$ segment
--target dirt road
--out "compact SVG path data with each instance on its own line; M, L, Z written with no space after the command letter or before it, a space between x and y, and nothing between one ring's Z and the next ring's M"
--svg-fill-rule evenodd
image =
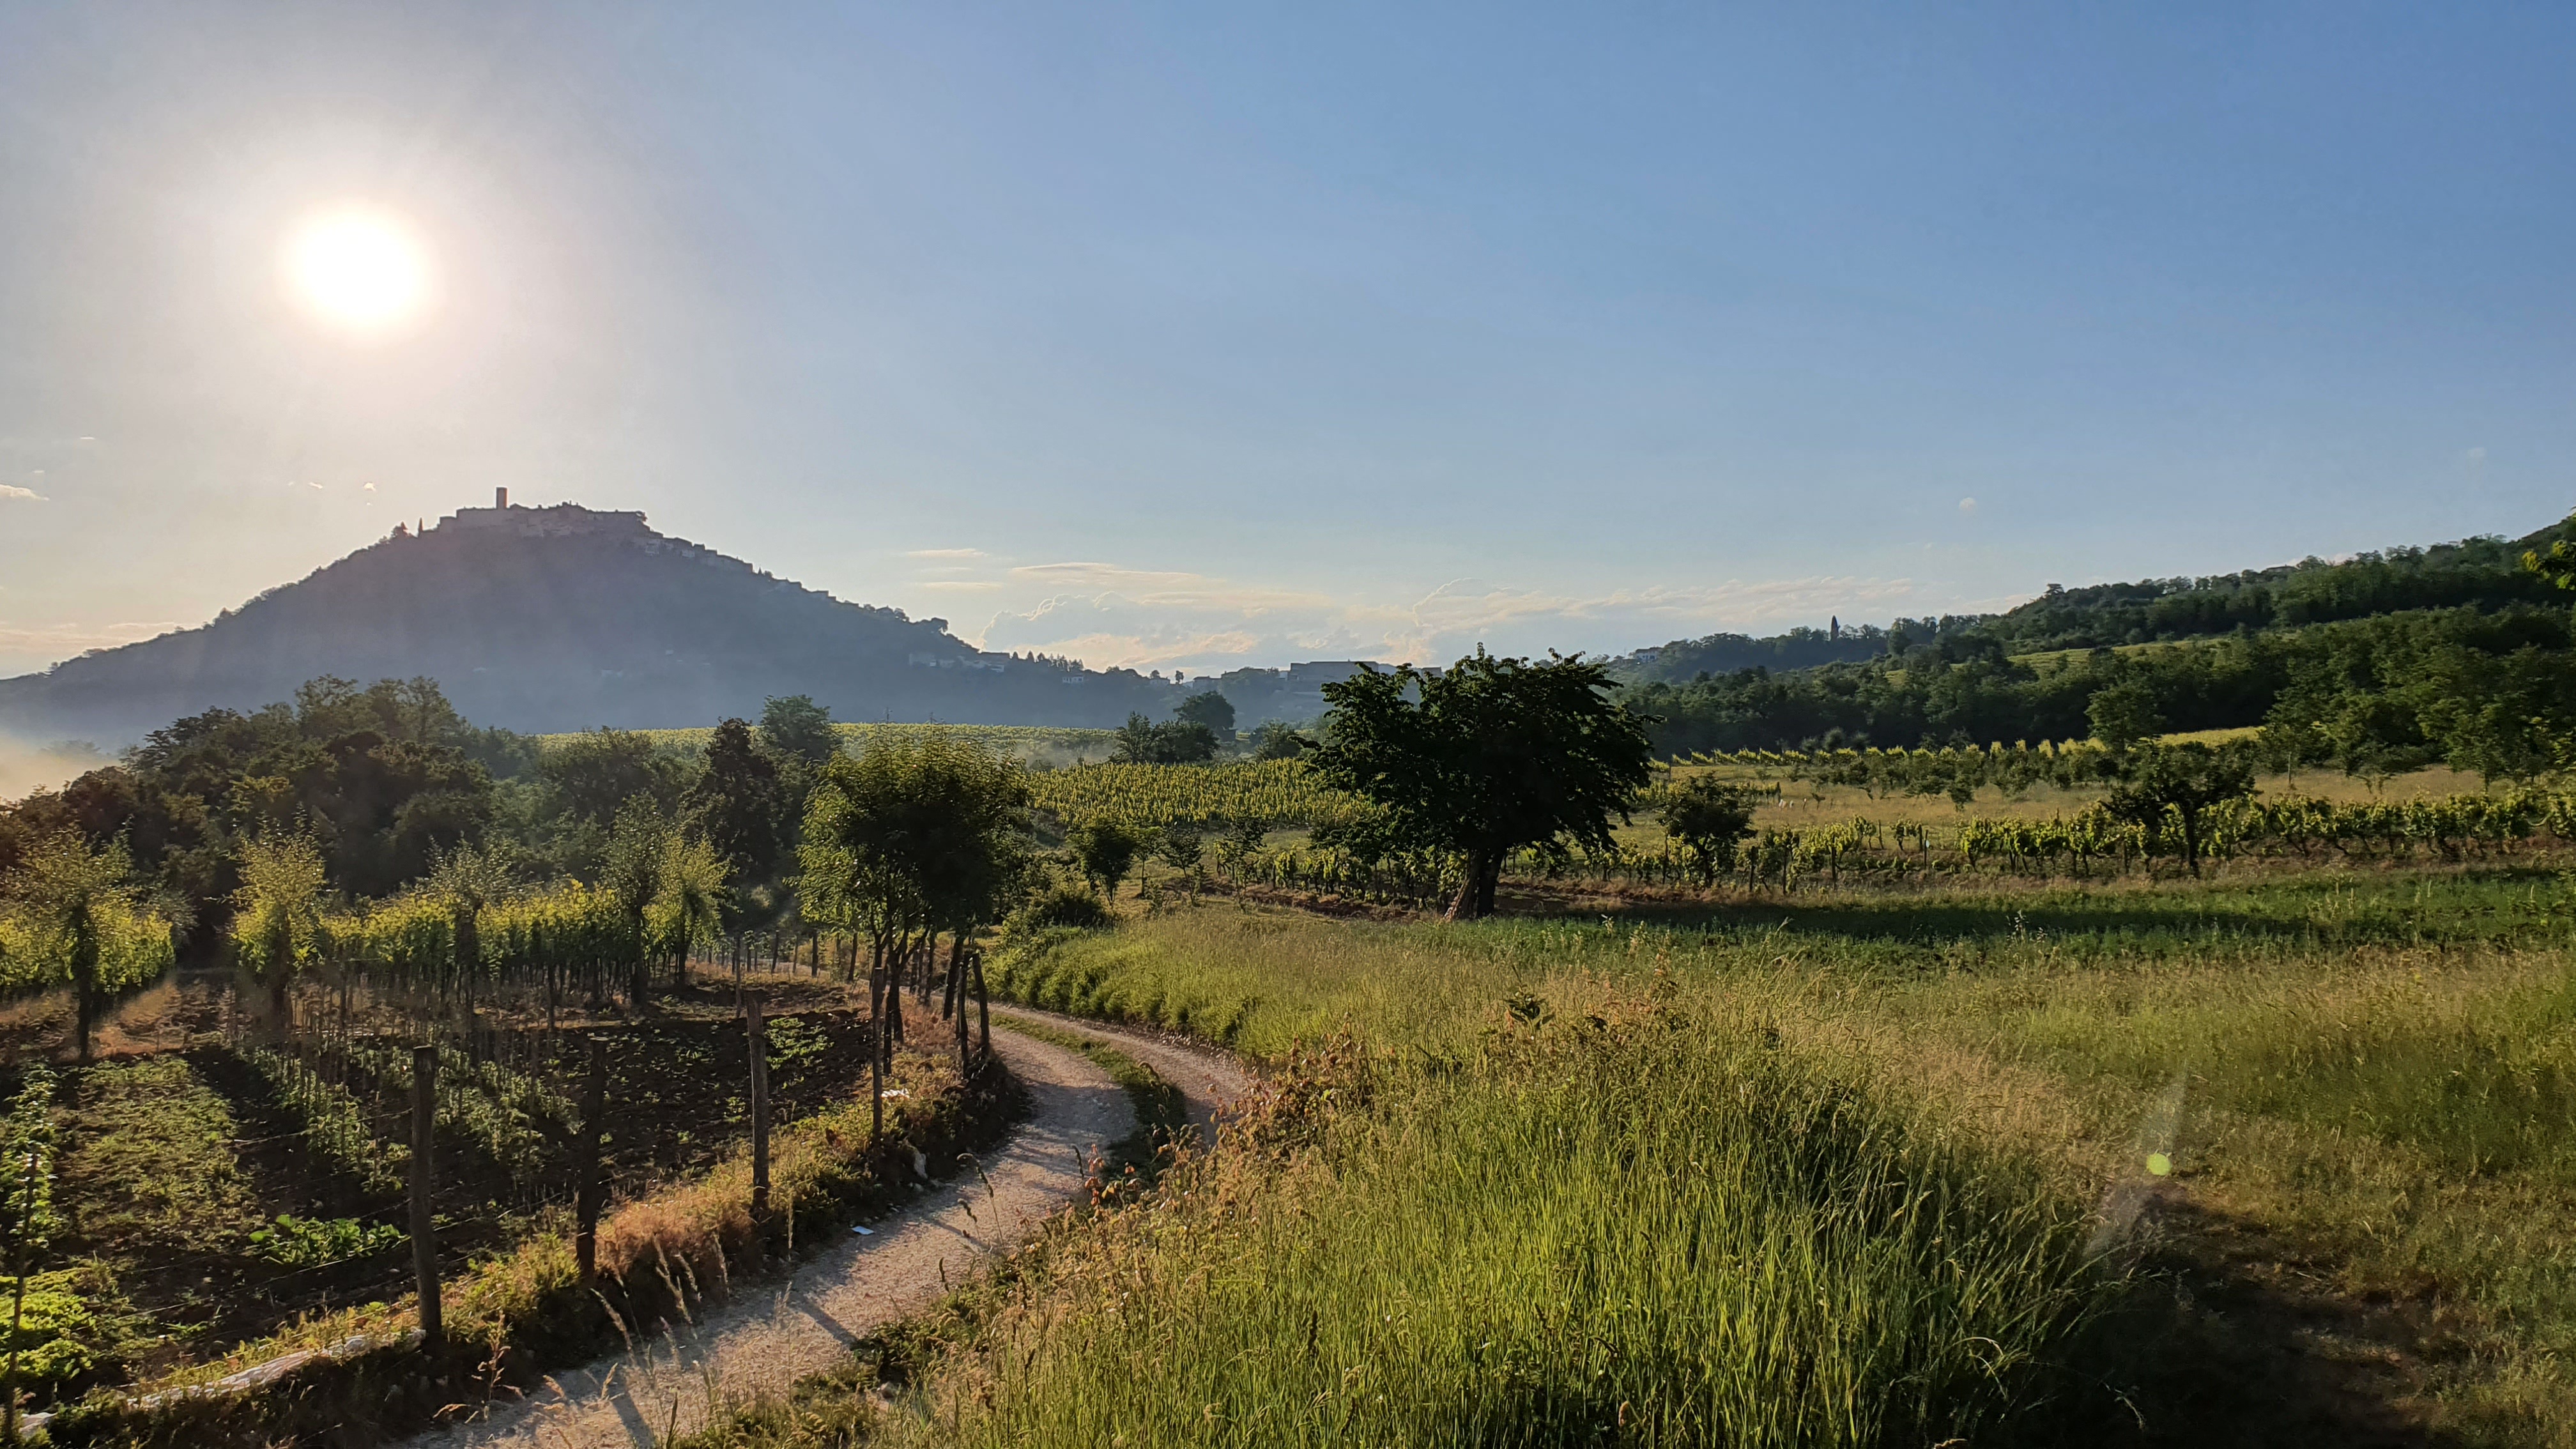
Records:
M1247 1095L1256 1084L1256 1077L1233 1055L1177 1036L1083 1020L996 1002L991 1008L997 1024L1016 1017L1039 1022L1055 1028L1100 1040L1143 1063L1182 1093L1202 1143L1212 1140L1214 1119L1221 1110Z
M879 1325L923 1307L1025 1239L1042 1220L1084 1191L1090 1161L1134 1128L1133 1108L1109 1075L1078 1053L997 1028L994 1050L1029 1091L1031 1115L976 1174L926 1192L911 1209L799 1266L792 1276L716 1308L695 1328L549 1379L548 1387L471 1421L415 1437L414 1449L637 1449L698 1428L712 1405L789 1389L800 1377L836 1365L853 1342Z
M1024 1240L1044 1218L1083 1192L1092 1159L1135 1127L1127 1097L1100 1068L1076 1052L1006 1030L1015 1017L1098 1039L1142 1062L1181 1091L1202 1140L1211 1136L1216 1113L1251 1090L1255 1078L1231 1057L1178 1039L996 1004L994 1050L1029 1091L1031 1115L975 1175L927 1192L913 1208L799 1266L791 1277L717 1308L691 1330L548 1379L545 1389L467 1422L415 1437L410 1449L642 1449L702 1426L711 1407L764 1394L785 1394L800 1377L835 1366L858 1338L887 1322L920 1309Z

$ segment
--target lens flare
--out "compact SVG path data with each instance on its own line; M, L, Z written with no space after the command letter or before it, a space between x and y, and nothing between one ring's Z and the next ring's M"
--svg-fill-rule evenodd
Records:
M430 296L430 268L427 250L411 227L400 218L381 210L351 207L309 218L289 239L284 267L290 294L320 322L359 335L381 335L401 329L421 316Z

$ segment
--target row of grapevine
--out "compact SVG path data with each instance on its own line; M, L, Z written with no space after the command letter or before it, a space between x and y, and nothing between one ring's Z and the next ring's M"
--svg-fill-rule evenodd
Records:
M1998 760L2013 757L2030 757L2053 760L2070 755L2099 753L2105 748L2093 740L2042 741L2034 745L2029 741L1993 742L1985 746L1945 746L1937 748L1864 747L1823 750L1780 750L1702 751L1675 756L1670 763L1677 765L1718 766L1729 765L1813 770L1880 760L1949 761L1972 758Z
M148 910L119 908L93 910L88 928L96 950L96 988L110 996L139 988L157 980L174 962L174 936L170 923ZM77 944L71 928L0 913L0 994L44 990L72 984Z
M1710 863L1718 877L1750 886L1794 887L1807 882L1980 870L2043 876L2127 870L2182 854L2179 821L2171 816L2156 829L2121 821L2096 808L2045 820L1992 820L1971 816L1951 825L1854 819L1807 829L1763 829L1738 844L1729 859ZM2202 850L2208 858L2396 860L2425 856L2452 860L2576 842L2576 793L2525 789L2427 800L2344 804L2321 799L2239 800L2214 807L2204 816ZM1457 862L1428 856L1369 860L1330 846L1294 845L1260 854L1246 863L1238 878L1278 888L1422 903L1441 900L1457 887ZM1526 851L1507 862L1506 874L1524 879L1570 875L1662 886L1685 886L1704 879L1702 864L1679 842L1656 842L1559 863Z
M336 979L362 979L378 989L424 1001L471 999L502 987L543 988L552 996L607 994L639 960L667 960L694 943L690 922L677 911L650 907L634 915L609 891L568 880L521 896L483 902L475 908L428 891L316 913L289 931L268 930L246 912L231 941L234 960L256 979L292 979L318 970Z
M1321 785L1307 766L1296 759L1192 765L1097 764L1031 774L1032 802L1070 826L1102 821L1155 829L1177 822L1254 821L1276 827L1309 826L1339 818L1360 807L1351 796Z

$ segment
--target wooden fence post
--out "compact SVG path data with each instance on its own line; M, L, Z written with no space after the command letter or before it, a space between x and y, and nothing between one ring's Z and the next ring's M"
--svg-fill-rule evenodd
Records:
M413 1066L410 1214L423 1353L435 1359L443 1348L440 1291L432 1210L433 1152L438 1054L435 1044L415 1047Z
M767 1215L770 1193L770 1129L767 1085L765 1023L760 997L753 995L746 997L746 1040L748 1053L753 1176L751 1210L755 1223Z
M588 1075L584 1095L576 1193L577 1230L575 1244L578 1274L585 1285L595 1276L597 1225L604 1201L602 1159L606 1080L606 1039L595 1034L589 1038Z

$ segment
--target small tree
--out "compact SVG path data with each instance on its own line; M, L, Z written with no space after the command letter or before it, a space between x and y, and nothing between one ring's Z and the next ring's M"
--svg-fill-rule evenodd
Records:
M827 708L818 704L808 695L767 698L760 721L760 742L772 749L817 767L841 755L840 739Z
M1291 726L1279 721L1268 721L1258 728L1252 735L1251 757L1259 761L1267 761L1300 758L1310 746L1311 742Z
M516 879L507 862L496 853L467 846L448 852L432 852L432 868L424 883L428 892L446 901L452 922L453 965L459 979L470 983L479 980L481 961L480 915L489 906L506 898L516 888Z
M948 739L897 744L872 743L860 757L832 760L819 774L805 821L799 894L805 916L867 933L872 942L871 1018L880 1023L873 1071L882 1074L892 1039L902 1030L895 964L935 947L940 930L951 932L948 1004L955 1011L967 962L964 938L1001 912L1023 876L1017 837L1027 790L1015 764ZM957 1016L961 1066L967 1049L962 1011Z
M1756 794L1747 786L1724 782L1709 773L1691 777L1671 792L1660 813L1667 835L1685 845L1702 886L1713 885L1719 875L1734 870L1739 842L1752 833Z
M1144 834L1117 821L1095 820L1076 826L1067 837L1081 871L1106 900L1114 900L1119 883L1128 875L1146 842Z
M650 997L648 912L662 889L662 873L671 832L657 804L648 796L633 797L618 813L609 835L599 883L615 904L623 934L617 946L627 955L630 972L630 999L639 1010Z
M2133 682L2112 685L2094 692L2087 703L2087 716L2093 738L2114 749L2125 749L2163 732L2166 722L2156 708L2154 695L2143 683Z
M2180 828L2187 868L2198 877L2207 811L2222 802L2250 795L2255 779L2249 753L2241 748L2216 749L2194 741L2178 745L2147 747L2130 756L2123 780L2112 789L2103 806L2113 817L2156 831L2170 815Z
M1206 762L1216 755L1218 736L1205 724L1183 719L1156 725L1139 713L1132 713L1119 731L1112 755L1112 763L1161 765Z
M291 1031L292 986L321 959L323 930L320 911L327 871L319 846L309 835L299 833L255 838L244 843L240 864L242 883L234 897L236 909L233 936L236 960L267 990L272 1027L282 1036Z
M1154 851L1161 861L1186 877L1192 890L1196 890L1207 844L1204 831L1199 822L1183 820L1168 823L1161 832Z
M129 884L131 860L122 841L94 850L77 830L65 828L47 834L28 846L7 885L14 913L59 954L61 975L52 979L69 981L75 996L78 1059L89 1061L96 1019L112 988L103 969L110 941L157 922L139 920L139 892Z
M1218 861L1236 885L1242 885L1245 868L1254 854L1262 848L1270 832L1268 823L1256 817L1242 817L1229 822L1216 848Z
M666 834L648 915L652 934L672 959L675 990L687 989L687 953L694 942L715 938L732 904L731 867L708 841L675 831Z
M1208 690L1184 699L1175 711L1175 721L1204 726L1218 741L1230 741L1234 738L1237 716L1232 702L1220 691Z
M1313 764L1323 780L1387 808L1404 838L1463 857L1463 878L1448 914L1451 919L1491 914L1502 863L1513 851L1533 847L1563 858L1569 841L1592 850L1611 849L1611 817L1626 818L1628 804L1650 778L1652 753L1643 718L1616 701L1606 666L1556 654L1544 663L1491 656L1482 649L1436 675L1407 666L1389 673L1364 665L1358 675L1322 688L1332 708Z

